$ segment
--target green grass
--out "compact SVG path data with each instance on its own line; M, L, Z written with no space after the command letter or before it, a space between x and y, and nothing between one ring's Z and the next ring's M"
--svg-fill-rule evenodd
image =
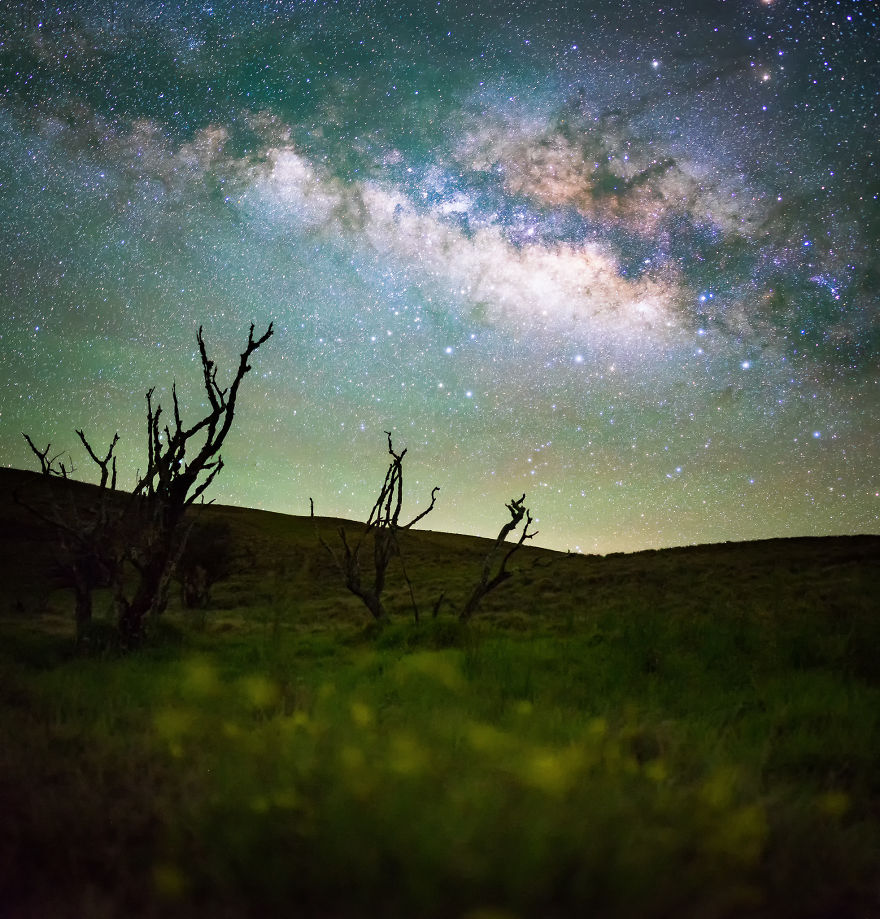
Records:
M485 625L463 629L450 621L393 627L376 639L351 628L338 635L292 629L197 635L126 658L86 659L65 654L61 639L7 626L2 661L4 746L0 761L7 830L0 851L5 898L25 915L290 915L517 915L861 915L877 901L880 687L838 669L834 636L814 640L808 668L772 643L761 644L746 625L693 626L644 610L632 622L601 615L590 628L559 634L543 626L528 635Z
M880 913L880 630L877 538L779 541L600 558L568 558L539 551L523 552L514 580L491 597L483 614L464 628L448 612L414 625L403 590L391 593L394 624L377 633L364 609L340 589L307 521L219 508L211 510L232 522L238 562L202 624L174 606L151 645L125 658L96 644L90 656L74 653L68 597L45 579L29 586L27 565L14 581L15 600L0 619L0 915L31 917L275 916L568 917L870 916ZM478 567L477 540L414 532L403 548L423 606L445 586L455 604Z

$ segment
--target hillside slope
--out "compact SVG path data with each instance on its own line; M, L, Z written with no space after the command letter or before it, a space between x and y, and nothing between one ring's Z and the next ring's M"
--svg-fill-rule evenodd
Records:
M809 537L705 545L604 556L573 556L525 545L510 566L516 576L487 598L483 611L512 625L539 616L571 622L601 612L645 609L718 614L749 611L772 616L809 612L847 618L857 611L876 611L880 602L880 536ZM213 591L213 605L226 612L284 600L292 620L315 625L327 620L369 618L365 608L343 588L331 557L318 541L318 532L335 548L338 544L337 527L345 526L349 534L358 534L359 523L325 518L312 519L237 507L209 505L192 510L200 525L218 531L230 546L229 574ZM9 613L63 607L50 528L20 502L50 517L52 507L88 506L94 487L13 469L0 469L0 575L6 584L5 601ZM442 614L456 611L477 576L491 540L422 530L405 533L401 541L404 560L423 615L428 614L443 592ZM388 591L391 613L411 614L410 601L398 562L393 562Z

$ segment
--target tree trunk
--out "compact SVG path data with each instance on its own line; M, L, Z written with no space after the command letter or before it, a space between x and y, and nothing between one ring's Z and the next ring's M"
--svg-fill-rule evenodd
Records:
M360 595L363 601L371 613L377 621L384 622L388 620L388 615L381 601L381 597L371 591L365 591Z
M169 551L160 551L150 554L145 564L138 569L138 586L131 601L125 600L122 590L117 590L117 607L118 625L124 646L131 649L142 643L146 633L146 620L157 618L166 608L168 600L168 590L173 570L173 559Z

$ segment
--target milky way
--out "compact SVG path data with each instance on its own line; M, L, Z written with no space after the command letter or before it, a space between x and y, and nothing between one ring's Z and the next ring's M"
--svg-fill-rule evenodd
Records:
M880 531L880 336L878 330L880 35L877 6L867 0L709 0L687 3L305 3L20 3L0 13L0 296L3 365L0 375L0 462L33 466L22 432L71 452L78 477L93 478L73 432L79 426L99 445L119 430L123 483L143 464L144 392L151 386L168 401L174 379L191 418L203 407L195 334L200 324L221 368L232 370L250 324L275 323L277 335L255 356L213 495L221 502L299 513L363 517L385 470L385 429L407 453L406 496L414 512L441 486L430 527L489 536L505 521L504 502L526 491L544 545L591 553L711 541Z

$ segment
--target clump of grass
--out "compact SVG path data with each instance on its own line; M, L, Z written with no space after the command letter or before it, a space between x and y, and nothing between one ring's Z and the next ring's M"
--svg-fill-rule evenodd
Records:
M472 641L475 631L469 624L463 623L457 618L444 617L439 619L431 619L416 623L402 622L393 624L370 632L375 634L376 647L382 649L401 649L461 647Z

